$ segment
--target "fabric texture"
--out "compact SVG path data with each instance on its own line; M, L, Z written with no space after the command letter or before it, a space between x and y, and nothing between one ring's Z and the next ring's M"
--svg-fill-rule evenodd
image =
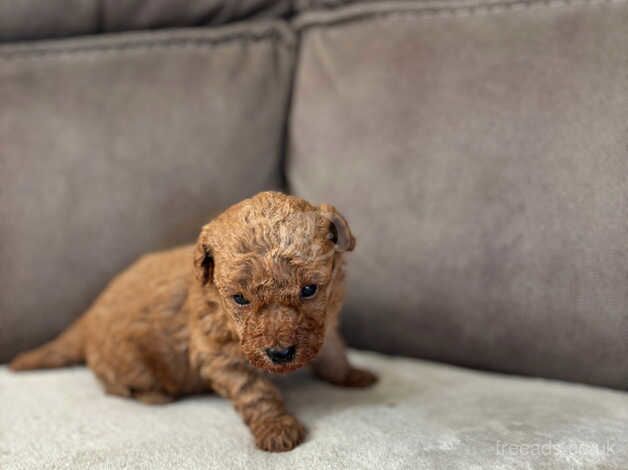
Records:
M229 205L261 190L277 188L281 183L280 160L293 63L294 46L292 33L281 23L261 22L250 25L210 30L182 30L165 33L117 35L103 38L35 43L0 47L0 346L0 363L22 350L50 339L86 308L110 278L143 253L194 241L204 223Z
M183 2L176 0L106 0L103 2L105 27L107 31L122 31L136 29L209 25L213 26L236 21L285 16L292 11L292 0L188 0Z
M149 406L105 395L93 375L85 368L66 369L15 374L0 368L0 402L7 404L0 414L0 466L3 470L83 468L218 469L447 469L451 470L552 469L625 469L628 462L628 394L585 386L488 374L420 361L354 352L352 360L379 373L381 381L374 388L361 390L341 389L312 379L306 371L279 380L289 409L309 428L306 441L290 453L272 454L256 450L249 432L228 401L213 395L203 395L163 406Z
M98 0L48 0L44 1L38 0L0 0L0 41L22 40L31 39L51 38L61 36L69 36L89 33L98 29L99 17Z
M0 41L11 41L41 39L118 31L210 25L214 26L247 19L276 18L287 15L292 9L292 0L92 0L0 0Z
M294 7L295 13L301 13L313 11L335 9L342 9L343 15L349 15L366 13L368 16L378 11L387 12L394 10L400 11L406 8L439 9L460 6L474 7L479 5L512 4L525 4L535 0L387 0L294 0ZM363 10L361 5L369 4L368 9ZM311 17L307 20L311 21Z
M390 4L390 2L381 2L381 0L295 0L295 7L296 11L301 12L312 10L325 9L341 7L353 4L377 2L384 4ZM423 0L412 0L415 1L425 1ZM455 1L453 0L444 0L447 1Z
M306 14L298 20L302 43L293 99L288 162L288 185L298 195L314 201L332 201L346 215L357 239L357 248L349 260L348 302L343 331L355 346L478 367L628 388L628 133L625 126L628 121L628 4L624 1L523 2L511 5L438 7L417 3L364 5Z

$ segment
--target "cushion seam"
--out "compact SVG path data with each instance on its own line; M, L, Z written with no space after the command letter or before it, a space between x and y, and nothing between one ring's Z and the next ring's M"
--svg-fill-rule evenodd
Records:
M329 11L303 13L293 21L293 26L297 31L301 32L313 27L326 28L331 28L353 23L361 23L383 19L392 20L398 20L409 17L468 16L483 14L528 10L538 8L553 8L571 6L584 6L626 3L626 0L515 0L511 1L498 1L490 3L485 2L467 5L449 6L435 6L429 3L412 5L408 4L391 5L389 9L377 9L381 4L368 5L360 10L352 11L353 4L344 10L336 9ZM322 14L320 18L308 18L308 16L314 16L318 13Z
M11 61L21 59L25 60L32 59L43 59L51 56L78 55L91 56L97 54L122 52L127 51L142 52L161 49L208 48L242 40L256 42L268 40L278 42L286 36L278 29L274 27L268 30L257 33L249 32L234 32L221 37L204 37L196 38L192 37L170 38L157 38L133 39L115 44L79 44L67 47L42 47L34 46L28 49L19 49L4 51L0 50L0 61ZM282 41L286 46L290 46L290 41Z

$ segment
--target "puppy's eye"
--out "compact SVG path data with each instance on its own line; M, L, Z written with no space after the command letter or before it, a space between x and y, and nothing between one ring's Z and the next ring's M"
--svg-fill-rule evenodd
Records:
M235 303L236 303L239 305L246 305L250 304L250 301L244 297L241 293L239 293L237 294L232 296L233 299Z
M338 242L338 233L336 225L334 223L330 223L329 229L329 233L327 234L327 238L335 244L339 243Z
M301 297L305 299L313 297L316 294L317 290L317 285L315 284L312 284L302 287L301 292Z

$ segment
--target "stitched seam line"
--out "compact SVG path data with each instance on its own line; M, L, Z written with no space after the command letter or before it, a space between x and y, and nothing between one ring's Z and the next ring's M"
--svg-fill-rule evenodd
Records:
M410 17L467 16L514 11L520 11L538 8L553 8L569 6L584 6L625 3L627 0L515 0L511 2L480 3L468 5L448 6L434 6L429 3L416 5L403 4L396 6L391 6L391 10L373 8L369 10L351 12L351 5L344 11L336 9L330 14L326 12L321 14L321 18L307 18L313 14L317 12L305 13L294 21L293 25L297 31L304 31L313 27L330 28L347 24L386 19L400 19ZM338 17L333 15L343 15L347 15Z
M0 61L9 61L19 59L38 59L52 56L107 53L130 51L145 51L159 49L182 48L205 48L243 40L254 42L266 40L279 41L284 37L280 31L274 28L259 33L247 32L237 32L219 37L192 38L188 37L159 39L155 38L137 39L115 44L78 44L74 46L66 47L37 48L35 45L33 49L0 51ZM284 41L286 46L290 46L290 41Z

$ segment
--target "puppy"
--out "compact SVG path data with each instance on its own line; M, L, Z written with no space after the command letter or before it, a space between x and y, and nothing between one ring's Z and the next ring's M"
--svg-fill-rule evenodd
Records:
M202 228L196 244L144 256L115 278L82 316L55 340L35 350L18 355L9 366L14 370L58 367L86 362L110 394L134 398L149 404L166 403L180 396L212 390L229 399L250 429L259 448L268 451L288 451L304 440L304 427L284 407L280 393L266 373L286 373L310 364L318 377L337 386L364 387L377 381L372 373L352 367L348 361L344 343L338 331L338 318L343 299L344 279L344 253L354 248L355 240L345 219L330 205L315 206L302 199L275 192L264 192L231 207Z

